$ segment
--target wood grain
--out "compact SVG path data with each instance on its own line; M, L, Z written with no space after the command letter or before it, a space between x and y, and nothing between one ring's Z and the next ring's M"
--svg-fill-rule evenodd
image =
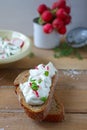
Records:
M15 113L17 112L13 113L0 113L0 128L4 128L6 130L37 130L35 129L42 130L55 130L53 129L58 130L86 130L87 128L87 114L83 115L85 114L66 114L66 118L63 122L59 123L55 123L43 122L36 122L32 120L25 115L26 114L22 112L18 113L20 112Z
M83 113L87 113L87 89L81 90L83 89L73 89L64 88L60 89L56 89L55 93L56 92L57 93L59 100L63 102L65 108L65 112L72 112ZM11 110L14 111L12 110L22 109L18 101L18 99L15 93L15 91L14 87L4 87L0 88L0 110L9 110L7 111Z
M58 101L59 99L62 103L63 102L65 110L65 119L63 122L59 123L40 122L36 122L31 119L28 117L27 116L21 106L15 93L15 87L13 86L13 82L17 75L21 72L25 71L28 68L19 68L21 69L16 68L12 69L13 68L9 68L7 69L0 69L0 129L2 128L5 130L37 130L35 129L42 130L65 130L87 130L87 71L79 70L74 71L71 73L73 71L66 70L59 70L59 77L57 86L55 92L56 92L58 96Z

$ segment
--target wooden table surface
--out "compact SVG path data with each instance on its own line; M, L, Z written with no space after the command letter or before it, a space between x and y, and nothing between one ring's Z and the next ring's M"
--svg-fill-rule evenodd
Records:
M87 59L86 54L84 54L84 58L83 60L79 60L75 58L65 58L55 59L53 56L53 51L51 50L46 50L35 48L33 45L32 50L33 53L34 51L35 56L31 58L31 57L28 56L21 60L14 63L9 64L5 65L0 65L0 130L48 130L87 130ZM46 63L50 61L51 61L53 62L57 68L59 72L59 79L58 84L56 90L56 92L58 95L59 100L64 104L65 112L65 119L63 122L59 123L40 122L36 122L29 118L27 116L24 112L19 103L16 95L14 91L15 89L13 85L13 82L17 75L21 72L27 69L32 68L38 64L42 63Z

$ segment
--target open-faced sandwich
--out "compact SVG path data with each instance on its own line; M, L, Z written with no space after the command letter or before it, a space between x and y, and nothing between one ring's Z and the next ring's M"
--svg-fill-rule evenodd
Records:
M14 82L15 88L16 86L16 93L18 96L20 103L23 107L28 116L32 118L33 119L40 121L43 120L52 121L52 119L50 119L53 115L60 115L61 119L57 118L57 119L55 118L55 121L62 120L64 117L64 112L63 105L59 104L57 100L54 95L54 91L57 84L58 78L58 74L57 70L51 62L50 61L47 65L41 64L37 66L33 69L27 70L18 75ZM59 109L62 108L61 110ZM57 116L53 116L55 117ZM60 111L62 112L59 112Z

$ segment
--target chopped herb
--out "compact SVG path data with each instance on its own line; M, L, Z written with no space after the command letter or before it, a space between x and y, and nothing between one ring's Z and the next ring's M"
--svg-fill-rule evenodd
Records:
M34 91L38 90L39 86L34 82L32 82L32 86L31 87Z
M34 57L34 53L32 51L29 55L30 58Z
M44 73L45 76L48 76L49 74L48 70L47 72L46 70Z
M45 102L47 99L47 97L41 97L40 100Z
M10 55L13 55L12 51L11 53L10 51Z
M79 49L78 48L74 48L70 46L65 42L64 43L60 43L62 44L58 47L54 48L54 57L57 58L63 57L66 56L73 56L73 55L79 59L83 59L83 58L79 52Z
M30 78L31 83L32 82L36 81L36 79L34 79Z
M83 60L83 58L77 50L75 53L75 55L76 57L81 60L82 58Z
M42 79L40 79L39 78L38 83L41 83L42 81Z

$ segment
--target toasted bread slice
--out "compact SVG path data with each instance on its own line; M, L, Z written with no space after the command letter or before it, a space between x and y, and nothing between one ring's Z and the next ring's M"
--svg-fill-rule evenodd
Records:
M65 116L64 107L62 103L54 96L52 100L51 108L48 114L43 121L52 122L62 122L63 121ZM30 112L29 114L28 109L24 108L25 109L25 113L30 117Z
M48 114L44 120L44 121L53 122L60 122L64 120L65 115L64 108L63 104L59 101L56 95L54 93L54 97L51 105L51 108Z
M37 106L38 105L33 106L26 103L22 92L21 91L19 87L19 84L24 82L28 80L27 79L29 75L29 71L28 70L26 71L22 72L24 73L19 74L17 78L15 79L14 84L16 86L16 90L15 90L18 96L20 103L27 112L29 117L31 117L33 119L40 121L45 119L45 118L48 114L51 107L49 106L51 105L54 92L55 88L58 78L58 74L55 75L52 79L52 83L49 94L48 98L44 104Z

